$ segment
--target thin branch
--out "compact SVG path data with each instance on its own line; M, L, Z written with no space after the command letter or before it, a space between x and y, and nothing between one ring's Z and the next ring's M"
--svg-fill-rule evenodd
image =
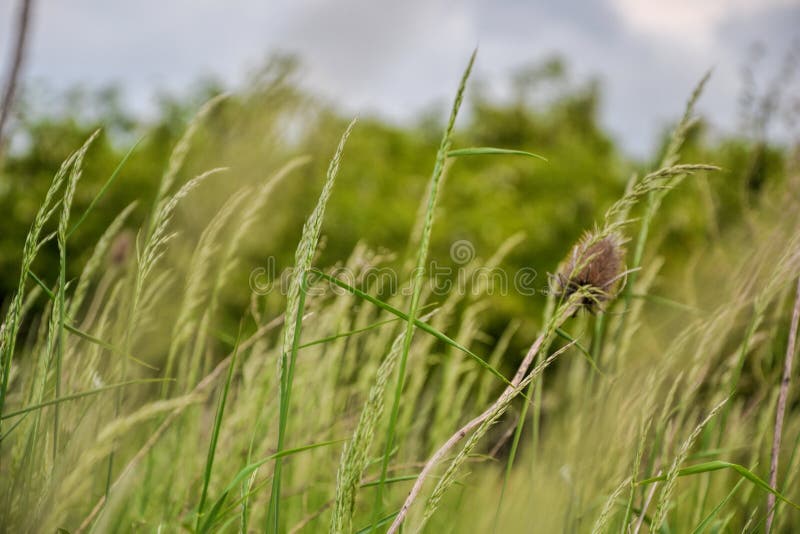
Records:
M429 459L420 473L400 510L386 534L395 534L399 529L411 506L421 492L423 484L432 471L447 455L453 447L495 413L497 407L507 403L509 399L519 392L519 387L536 356L543 347L549 336L555 328L545 330L532 344L510 383L499 397L482 413L467 423L449 438ZM556 323L556 328L576 311L575 305L569 305Z
M794 355L795 351L798 326L800 319L800 278L798 278L797 288L786 351L783 373L779 392L771 455L770 477L769 481L770 487L777 488L777 475L782 431ZM774 518L776 499L775 494L769 493L767 499L767 515L765 532L769 534Z
M2 100L0 103L0 155L2 155L3 137L4 127L11 110L15 94L20 71L24 60L27 37L31 10L32 0L22 0L17 26L17 30L15 46L8 74L6 80L6 84Z
M517 427L516 422L510 426L509 427L502 436L491 449L488 455L489 457L496 458L499 453L500 449L504 446L515 432Z
M648 493L642 506L635 526L633 529L633 534L638 534L642 526L646 516L646 511L654 496L655 492L657 488L657 485L653 485ZM662 474L661 470L658 471L658 477Z

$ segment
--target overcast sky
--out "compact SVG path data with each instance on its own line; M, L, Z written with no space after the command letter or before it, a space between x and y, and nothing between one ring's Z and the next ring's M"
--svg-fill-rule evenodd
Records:
M543 0L528 3L520 0L468 1L428 0L383 1L375 0L138 0L132 3L102 0L36 0L25 79L43 80L56 89L81 84L91 87L116 82L123 88L127 104L139 112L151 109L156 89L182 90L202 75L213 74L234 86L271 51L297 52L303 60L305 82L352 113L378 112L400 121L432 103L449 100L469 54L476 45L480 46L476 74L500 85L514 68L559 53L565 57L577 79L599 76L604 96L602 121L631 154L648 154L665 123L678 117L689 91L707 69L714 67L714 74L700 108L720 130L735 128L741 83L740 72L753 42L763 43L774 66L800 36L800 0ZM0 0L0 58L6 67L18 0ZM764 67L764 76L774 76L775 68Z

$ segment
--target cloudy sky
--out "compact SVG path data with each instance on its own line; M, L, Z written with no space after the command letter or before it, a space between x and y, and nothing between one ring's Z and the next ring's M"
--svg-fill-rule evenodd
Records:
M433 103L447 101L471 51L479 45L477 75L501 85L514 68L559 53L567 59L576 78L598 76L602 83L604 101L602 121L631 154L645 154L653 147L657 133L679 114L690 90L709 67L715 71L700 108L722 132L736 127L737 98L741 88L741 69L754 42L763 43L769 59L762 68L765 79L775 75L776 65L800 36L800 0L500 0L488 1L422 0L389 1L371 0L138 0L134 2L110 2L106 0L35 0L34 18L25 77L62 89L79 83L91 87L115 82L122 86L128 103L133 109L146 112L157 89L182 90L203 74L214 74L233 86L269 53L276 50L299 53L304 62L304 82L355 113L377 112L401 121ZM7 62L17 0L0 0L0 61Z

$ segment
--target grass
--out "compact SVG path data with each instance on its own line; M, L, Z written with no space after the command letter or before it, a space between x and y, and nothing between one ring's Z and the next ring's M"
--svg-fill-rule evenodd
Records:
M770 520L774 531L789 531L800 522L798 487L800 426L790 382L780 380L800 263L796 197L779 187L740 225L695 252L699 261L679 280L669 279L658 251L666 222L658 212L667 195L689 195L685 183L720 168L707 163L681 163L680 155L705 78L694 93L657 169L631 181L620 199L598 214L593 240L621 232L632 242L625 288L594 316L582 308L598 295L586 286L571 294L552 294L537 331L526 331L516 319L495 339L483 333L491 288L483 281L440 295L433 292L426 267L447 171L462 158L519 158L531 165L546 164L526 147L453 148L456 121L474 60L473 54L461 80L438 150L410 247L408 291L387 293L377 280L361 276L386 258L361 245L330 269L318 263L325 214L355 121L345 129L300 237L286 294L252 295L237 336L230 333L230 293L238 286L246 239L269 234L269 217L280 211L281 185L306 159L291 160L264 181L233 192L195 235L184 225L196 189L213 188L216 168L180 183L192 139L220 99L205 105L177 144L132 251L120 262L106 258L133 211L132 205L114 216L75 281L67 279L70 240L106 193L122 181L129 152L76 223L70 224L72 202L92 139L67 160L55 176L22 248L19 289L8 304L2 325L2 387L0 395L0 523L8 531L126 532L130 531L257 532L493 531L646 532L762 531ZM461 266L464 277L498 265L526 240L512 235L487 262L476 258ZM54 239L59 252L58 280L43 280L33 272L38 251ZM531 346L523 356L508 350L515 337ZM571 269L579 273L593 258L578 258ZM269 315L270 301L280 302L284 312ZM564 243L565 258L574 243ZM789 176L785 188L798 186Z
M313 211L303 229L303 233L297 249L294 269L287 296L287 306L285 314L282 355L279 360L278 374L280 381L280 397L277 447L278 451L283 450L289 414L289 407L295 367L302 329L306 295L308 290L308 276L320 237L321 228L327 202L330 197L346 142L356 122L354 119L347 127L331 160L322 192ZM282 456L276 459L266 530L270 532L280 532L280 498L282 467Z
M397 421L406 378L406 369L422 292L422 288L434 219L434 213L445 169L445 163L452 144L452 139L456 119L462 103L467 81L475 61L477 50L474 50L459 84L448 122L438 150L431 178L427 190L427 206L425 210L423 224L416 256L416 262L412 282L412 292L399 362L396 383L381 466L381 478L377 489L373 511L373 528L380 517L383 506L383 497L384 481L387 475L390 458L395 442Z

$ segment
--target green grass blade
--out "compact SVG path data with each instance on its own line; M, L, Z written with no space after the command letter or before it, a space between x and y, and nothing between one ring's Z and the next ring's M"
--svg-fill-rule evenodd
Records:
M554 331L556 335L557 335L568 342L574 344L584 356L594 370L599 374L603 374L596 364L595 360L591 353L578 341L567 332L560 328L556 328Z
M0 435L0 443L8 437L22 422L26 419L27 415L23 415L25 416L21 417L13 424L12 425L4 434Z
M384 483L387 484L395 483L399 482L415 480L418 478L418 475L407 475L401 476L388 478L384 480ZM380 484L380 480L375 481L367 482L360 485L360 487L365 488L377 486Z
M112 173L108 180L104 184L83 213L72 227L66 234L67 238L71 236L80 226L91 212L97 203L116 179L124 166L132 154L145 137L140 137L132 147L128 151Z
M201 533L207 532L213 527L221 509L231 491L236 488L257 469L263 465L274 460L287 457L305 451L341 443L346 440L340 439L316 443L285 450L275 453L255 462L248 464L239 471L225 488L219 497L209 510L204 522L198 530Z
M512 384L505 376L492 366L485 360L470 350L438 330L423 321L416 319L414 321L414 326L431 335L446 344L468 355L501 380L507 385ZM314 274L363 299L394 315L403 320L408 321L409 315L403 312L387 303L376 298L358 289L347 284L339 279L317 270L313 270Z
M305 305L307 290L305 273L301 273L299 301L295 318L294 332L290 354L287 359L284 351L284 370L288 365L288 369L281 373L281 380L280 387L281 391L279 411L279 424L278 449L282 448L288 421L289 407L293 377L294 365L299 347L299 342ZM280 488L282 469L282 460L277 458L269 510L268 518L272 517L271 526L275 534L280 532L279 514Z
M3 413L11 370L11 363L14 356L17 335L20 327L21 311L25 297L25 285L33 262L36 257L43 242L41 236L44 226L48 223L61 201L55 197L60 192L70 170L78 155L77 151L63 162L53 179L42 203L37 212L30 230L27 234L23 248L22 261L17 288L7 312L5 320L1 323L5 326L0 333L0 361L2 361L2 379L0 383L0 414ZM45 241L51 237L46 235Z
M55 370L55 398L61 397L63 379L62 374L64 351L64 333L67 320L66 313L66 280L67 258L66 250L68 237L67 233L73 199L78 183L83 171L83 160L90 146L99 133L98 129L89 138L80 149L71 170L70 176L66 183L61 203L62 209L58 224L57 235L57 243L59 254L59 280L54 307L54 311L57 315L56 332L50 332L56 341ZM53 459L55 465L58 454L59 422L60 404L54 404L53 433Z
M68 331L90 342L98 345L113 352L122 353L121 349L103 340L83 331L68 323L64 323L64 328ZM149 369L158 371L159 368L148 363L129 354L124 355L124 357L132 361Z
M32 271L28 271L28 275L45 293L49 299L54 300L56 299L56 296L36 274Z
M515 155L533 158L548 162L547 158L537 154L520 150L506 149L490 147L476 147L472 148L454 149L447 152L448 157L482 156L485 155Z
M119 353L122 351L117 347L78 328L66 321L63 326L66 330L88 341L113 352ZM46 294L50 299L55 301L56 296L52 291L48 289L46 285L33 271L29 271L28 274ZM149 369L158 371L159 368L128 354L123 356L132 361Z
M232 379L239 348L239 344L241 337L241 325L236 344L234 348L225 383L218 404L211 436L204 473L202 490L197 512L196 529L199 529L207 494L213 466L215 454L226 402Z
M371 531L375 528L383 526L387 524L396 517L399 513L399 511L390 514L381 518L372 524L357 531L356 530L356 534L365 534Z
M762 490L772 494L777 498L797 509L800 510L800 505L791 501L759 477L743 466L741 465L719 460L699 464L678 470L677 476L681 477L716 471L724 469L730 469L736 472L743 477ZM638 485L646 485L666 480L666 475L663 475L644 479L637 482Z
M449 121L441 141L428 187L428 201L422 233L417 252L417 260L412 280L412 292L403 346L398 365L396 386L387 430L380 479L373 509L373 529L382 509L383 485L387 475L390 453L394 446L395 432L405 380L406 366L415 329L423 282L425 268L434 219L434 213L438 198L441 180L444 173L446 159L451 149L453 132L466 87L477 53L477 48L472 54L461 79L451 111Z
M283 450L287 426L294 368L299 346L306 293L307 275L310 270L319 240L325 209L333 188L345 145L356 123L356 118L349 123L342 136L327 169L325 182L316 205L305 225L296 251L294 273L288 292L282 351L279 360L279 382L280 396L277 450ZM267 516L267 532L280 533L279 509L282 469L282 458L276 458L273 482Z
M619 339L626 327L628 316L627 311L631 309L631 304L638 275L637 269L641 266L651 224L660 206L662 198L667 194L668 190L656 190L648 193L643 215L635 243L629 278L623 291L623 308L624 312L615 336ZM661 162L662 167L674 165L678 159L680 150L684 143L688 132L694 121L693 117L695 106L710 76L708 71L695 88L686 105L682 119L672 133L670 141ZM627 210L622 215L623 219L627 217Z
M704 311L696 307L672 300L658 295L633 293L630 297L642 299L680 310L690 312L694 314L700 314Z
M693 530L691 534L700 534L707 528L711 521L716 517L719 512L735 494L738 489L743 483L745 479L741 478L734 487L728 494Z
M361 333L366 332L397 321L400 318L395 318L376 322L365 327L330 336L302 344L297 348L301 349L334 341L341 338L348 337Z
M4 414L0 417L2 419L12 418L50 406L98 394L107 391L135 384L141 384L154 383L175 380L171 378L153 378L151 379L140 379L121 382L85 391L64 396L46 401L11 412Z

